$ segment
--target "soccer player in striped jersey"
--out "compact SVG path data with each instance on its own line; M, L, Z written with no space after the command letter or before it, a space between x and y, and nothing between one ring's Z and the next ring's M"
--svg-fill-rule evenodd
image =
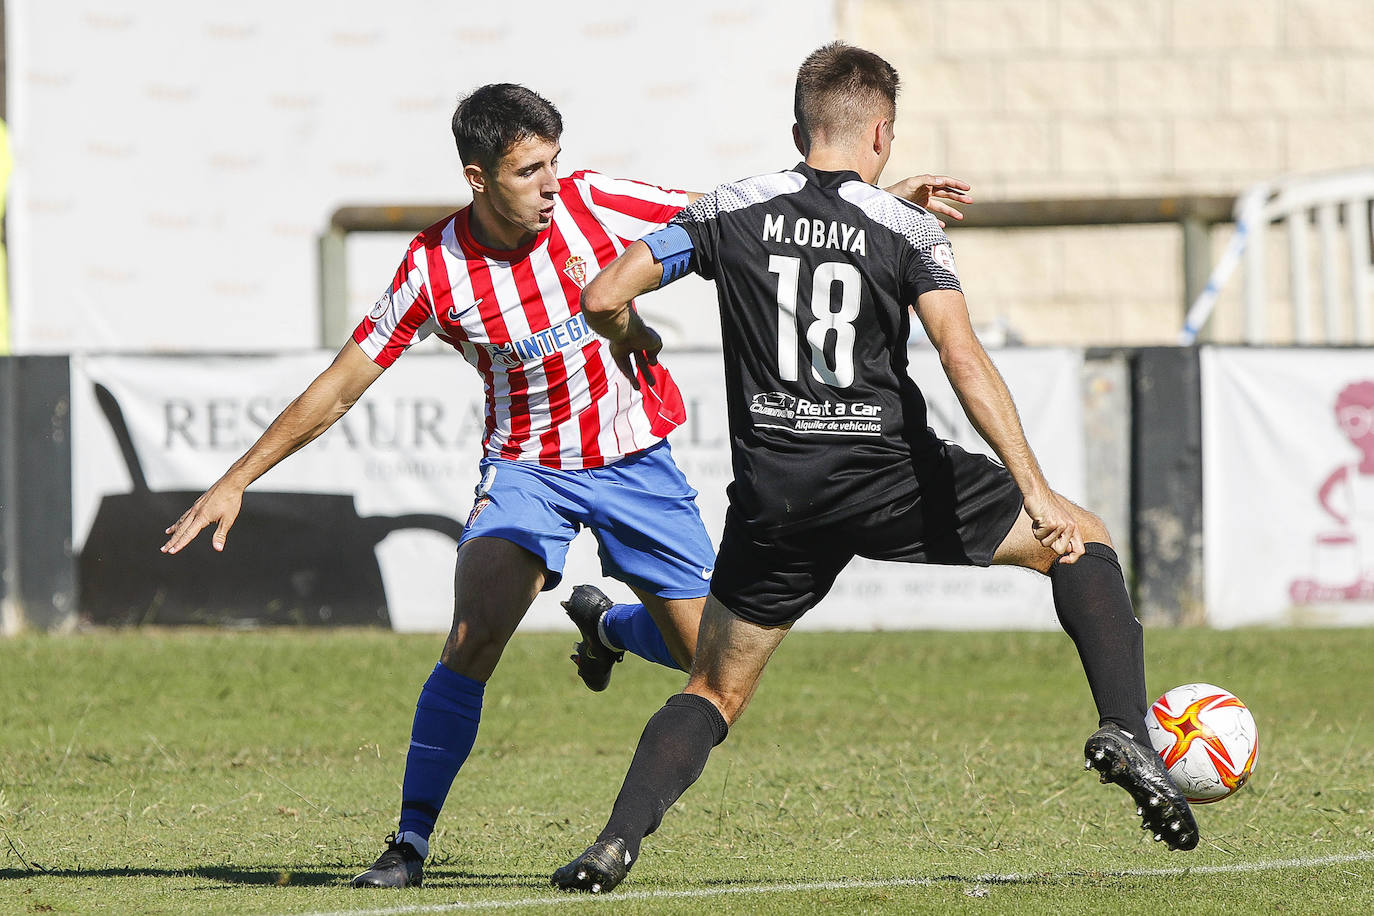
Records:
M628 584L643 604L611 605L597 590L581 585L567 604L583 630L578 669L590 687L603 689L612 662L625 650L681 671L689 666L714 556L690 487L672 459L666 435L685 420L684 403L666 367L646 365L633 379L620 370L579 311L582 287L639 236L660 227L698 195L581 171L557 178L561 116L552 104L527 88L511 84L481 86L458 104L451 125L474 202L417 234L393 280L332 363L268 428L256 444L169 529L164 552L175 553L214 523L213 547L222 550L247 486L288 455L313 440L348 410L376 378L416 341L434 334L459 351L481 376L486 396L484 446L477 495L457 551L453 628L417 702L405 771L399 827L376 864L353 880L357 886L418 886L435 820L475 740L486 682L536 594L559 585L569 543L583 525L597 536L604 572ZM964 201L967 184L921 175L897 190L923 202L933 194Z
M1143 640L1105 524L1051 489L1026 440L1011 395L972 329L948 240L934 216L873 186L892 152L897 71L875 54L837 42L813 52L797 73L795 139L805 161L792 169L724 185L685 208L669 226L640 239L583 291L583 312L625 370L655 363L662 342L628 303L691 269L715 281L719 300L734 478L727 517L688 684L649 720L607 823L595 842L551 877L561 889L603 892L618 885L669 808L695 780L748 703L768 661L795 621L826 596L837 576L855 556L912 563L1021 566L1048 575L1058 617L1078 649L1100 720L1085 749L1088 765L1132 794L1145 825L1172 848L1192 849L1199 837L1188 803L1164 770L1146 735ZM941 440L927 425L925 398L906 372L911 310L917 313L969 418L1002 463Z

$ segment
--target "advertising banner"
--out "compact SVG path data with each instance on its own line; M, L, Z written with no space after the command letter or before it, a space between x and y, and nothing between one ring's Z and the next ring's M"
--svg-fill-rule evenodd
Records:
M1358 625L1374 623L1374 361L1367 350L1207 349L1202 354L1205 591L1208 623L1223 627L1261 624Z
M83 613L100 622L378 624L405 631L446 631L451 620L454 546L474 500L483 423L481 384L456 355L436 351L410 353L389 369L333 428L250 486L224 553L212 551L208 531L176 557L159 553L165 529L252 444L281 409L329 364L326 352L266 356L80 356L72 358L73 544L80 557ZM828 598L799 624L814 629L1055 628L1048 581L1024 570L923 567L855 560ZM993 354L1017 400L1024 426L1053 486L1080 501L1084 485L1080 351L1017 349ZM696 351L664 354L688 402L688 422L671 436L674 457L699 492L699 507L713 540L720 536L731 469L720 353ZM585 532L571 549L562 585L539 596L524 625L538 630L569 627L558 603L577 582L596 582L619 601L632 598L626 586L602 579L594 538ZM987 452L965 417L929 347L913 349L912 375L926 392L936 432L968 448Z

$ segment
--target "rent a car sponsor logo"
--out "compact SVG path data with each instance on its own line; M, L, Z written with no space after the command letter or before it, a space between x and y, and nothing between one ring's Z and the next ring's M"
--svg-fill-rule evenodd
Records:
M768 417L791 419L795 417L795 409L798 399L790 394L778 392L768 392L755 395L751 403L750 412Z
M782 429L805 434L876 436L882 434L881 405L862 402L812 401L782 392L765 392L754 395L749 406L755 426Z

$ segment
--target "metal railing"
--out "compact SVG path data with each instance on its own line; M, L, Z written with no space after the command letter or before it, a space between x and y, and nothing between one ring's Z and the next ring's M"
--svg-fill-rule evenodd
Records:
M1210 230L1215 224L1232 222L1236 197L1228 195L1179 195L1173 196L1128 198L1012 200L981 202L966 209L960 229L1019 229L1178 223L1181 231L1180 257L1184 295L1179 314L1181 327L1187 309L1205 287L1211 267ZM321 343L330 346L342 339L355 327L357 317L348 312L346 281L346 239L352 232L417 232L459 208L457 204L346 206L336 209L320 242Z
M1370 297L1374 284L1374 258L1371 254L1371 203L1374 199L1374 169L1288 176L1253 187L1236 203L1237 225L1248 227L1249 239L1244 254L1245 274L1246 342L1263 343L1268 335L1267 258L1266 233L1272 224L1284 224L1288 234L1289 291L1292 304L1292 339L1297 343L1337 343L1374 344L1374 318L1371 314ZM1319 334L1315 334L1309 261L1312 252L1308 227L1314 222L1317 228L1316 248L1322 307ZM1340 289L1342 272L1349 284L1347 292Z

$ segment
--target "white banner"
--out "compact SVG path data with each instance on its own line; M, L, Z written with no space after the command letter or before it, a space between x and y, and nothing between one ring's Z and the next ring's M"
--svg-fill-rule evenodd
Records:
M248 496L272 497L271 507L246 509L222 556L211 557L208 533L176 558L156 554L166 527L251 444L281 408L329 363L329 353L259 357L158 357L80 356L73 359L74 548L151 565L129 603L174 602L181 562L203 579L256 548L263 552L236 581L272 589L305 589L343 554L346 567L362 576L353 590L374 588L364 571L377 567L392 627L407 631L446 631L451 621L454 535L471 508L483 424L480 386L468 367L450 353L413 353L398 361L333 429L253 484ZM813 629L1056 628L1047 580L1022 570L929 567L856 560L841 576L832 594L800 624ZM1084 489L1080 351L1016 349L993 354L1018 403L1029 438L1053 486L1079 501ZM664 356L688 399L689 421L672 436L674 456L700 494L699 506L714 541L722 528L731 470L720 354L716 352L677 352ZM618 600L632 597L625 586L602 579L593 538L583 535L570 550L563 585L538 597L524 625L530 629L563 629L569 626L558 603L574 583L596 582ZM928 396L932 424L940 434L973 450L989 451L971 430L930 348L915 348L911 373ZM278 568L277 560L321 547L337 542L315 568L306 560ZM97 384L111 393L103 405L96 399ZM262 617L250 606L240 616Z
M1204 554L1207 619L1212 625L1299 624L1364 625L1374 623L1374 360L1368 350L1205 349L1201 354L1204 476Z

